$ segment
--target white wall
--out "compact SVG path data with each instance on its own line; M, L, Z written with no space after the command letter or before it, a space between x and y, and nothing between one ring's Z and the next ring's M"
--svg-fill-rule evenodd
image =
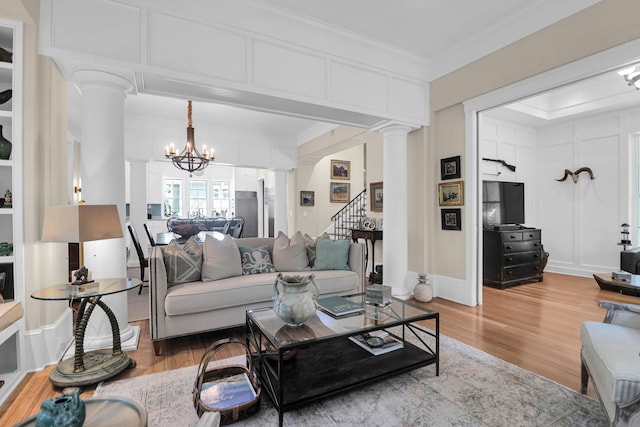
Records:
M480 160L481 179L492 181L525 182L525 226L537 227L537 213L535 208L538 191L537 185L536 162L536 130L532 128L489 118L483 118L479 123L480 158L500 159L511 165L517 166L514 173L500 163Z
M620 224L627 222L636 226L635 203L637 158L633 154L636 146L631 141L630 134L640 130L640 110L624 110L538 129L540 198L537 207L541 220L544 247L550 254L547 270L589 277L593 272L608 272L619 269L620 235ZM570 177L561 183L555 180L562 178L564 169L574 171L581 167L588 167L592 169L595 179L591 180L587 173L580 174L577 184Z
M637 168L636 139L632 134L640 131L640 109L615 111L597 116L556 123L534 129L494 119L482 118L480 126L480 156L502 159L517 166L514 174L505 168L481 161L482 178L509 181L521 181L526 183L526 225L542 228L542 243L550 255L545 271L588 277L597 272L608 272L619 269L619 253L623 247L618 245L622 223L627 222L635 229L637 222L636 196L637 192ZM580 173L577 184L569 177L560 183L566 169L574 171L581 167L592 168L595 179L591 180L587 173Z

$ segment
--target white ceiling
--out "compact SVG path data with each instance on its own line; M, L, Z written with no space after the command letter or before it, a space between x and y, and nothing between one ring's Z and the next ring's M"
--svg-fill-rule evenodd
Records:
M619 109L640 106L640 91L631 86L614 70L571 84L498 108L484 112L486 116L536 128L548 125L555 122L589 116Z
M472 61L598 2L600 0L573 0L567 3L554 0L393 0L249 0L238 0L257 8L265 9L304 21L349 32L354 36L373 40L383 46L400 50L424 59L429 63L432 78ZM277 132L295 137L299 144L330 128L310 120L271 114L222 105L194 102L194 125L203 121L226 128L241 127L267 132ZM186 104L184 100L141 94L127 97L126 113L139 119L186 118ZM563 104L560 96L574 96L574 89L567 89L545 99L531 100L526 108L539 114ZM73 117L79 117L80 105L78 93L70 89L70 132L79 132L78 122ZM524 115L535 120L548 121L537 116Z

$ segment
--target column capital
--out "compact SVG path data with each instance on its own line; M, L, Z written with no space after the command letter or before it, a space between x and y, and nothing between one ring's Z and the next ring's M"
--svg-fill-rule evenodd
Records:
M74 71L72 75L74 81L81 87L88 85L94 85L106 87L113 89L118 89L125 93L131 93L134 89L134 85L126 78L120 75L102 71L86 69Z
M384 135L405 135L421 127L412 124L396 122L391 122L387 121L371 129L371 131L380 133Z

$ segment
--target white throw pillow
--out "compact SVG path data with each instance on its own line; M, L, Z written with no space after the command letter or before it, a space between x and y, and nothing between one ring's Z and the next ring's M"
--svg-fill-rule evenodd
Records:
M281 230L274 242L272 253L272 260L276 270L282 272L293 272L307 270L309 269L309 263L304 238L298 230L290 240Z
M239 250L237 245L230 235L225 235L223 239L219 240L207 234L203 246L202 281L211 281L236 276L242 275L242 264Z

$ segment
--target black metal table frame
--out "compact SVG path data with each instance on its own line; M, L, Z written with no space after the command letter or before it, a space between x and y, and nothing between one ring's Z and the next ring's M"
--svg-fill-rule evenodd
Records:
M250 315L249 310L246 315L246 342L255 360L254 366L258 373L263 388L278 411L279 419L279 426L282 426L284 413L322 399L367 385L409 371L432 364L436 364L436 376L439 376L439 312L430 312L416 318L399 320L344 334L337 335L312 341L302 341L270 351L265 350L267 342L276 348L269 340L258 324ZM356 345L349 341L348 337L376 330L397 328L402 327L402 334L389 333L404 343L404 348L378 356L371 355L367 358L371 360L389 361L382 356L395 354L397 359L402 359L401 355L403 351L411 350L415 354L417 350L424 353L424 360L409 362L403 365L401 361L396 360L397 366L388 369L381 373L373 373L370 377L355 381L345 380L329 390L291 402L286 402L284 392L287 384L283 375L286 355L295 349L334 340L343 340L350 345ZM415 323L427 320L435 320L435 331L428 330ZM415 346L407 341L405 335L408 330L416 338L423 348ZM428 335L435 338L435 345L433 349L425 341L420 333ZM277 360L275 364L268 362L267 357Z

